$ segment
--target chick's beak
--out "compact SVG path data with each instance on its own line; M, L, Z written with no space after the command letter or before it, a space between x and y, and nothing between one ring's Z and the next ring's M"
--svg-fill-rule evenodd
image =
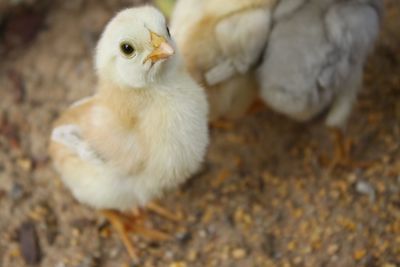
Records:
M154 49L147 57L144 61L143 63L145 63L149 60L151 60L152 64L153 64L160 60L165 59L173 55L175 51L174 50L171 46L165 39L165 38L151 31L150 30L151 36L151 43Z

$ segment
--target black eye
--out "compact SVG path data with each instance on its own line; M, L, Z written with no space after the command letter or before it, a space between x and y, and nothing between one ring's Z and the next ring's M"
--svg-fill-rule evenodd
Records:
M133 55L135 51L134 47L130 44L125 42L123 43L121 43L120 47L121 51L124 55L129 57L133 56Z
M167 29L168 36L171 37L171 35L169 27L167 25L166 29Z

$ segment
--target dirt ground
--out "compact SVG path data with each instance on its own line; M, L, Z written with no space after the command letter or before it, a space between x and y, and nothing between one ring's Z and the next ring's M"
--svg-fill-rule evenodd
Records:
M182 211L186 219L178 224L166 221L154 215L149 217L149 223L174 235L171 241L158 243L132 236L141 252L142 266L182 267L187 266L286 266L307 266L346 267L350 266L391 267L400 266L400 25L400 4L398 0L386 0L386 13L381 38L366 67L365 84L349 124L348 133L355 141L354 158L359 161L370 161L369 166L362 168L340 168L329 174L320 163L320 154L329 155L331 150L328 133L322 123L297 124L268 110L249 116L235 123L233 130L212 130L209 151L203 171L177 191L165 197L162 201L170 210ZM56 1L47 12L43 23L28 23L32 32L23 43L4 46L0 70L0 267L26 266L25 260L43 267L59 267L130 266L128 256L120 241L105 220L94 211L76 202L54 172L46 154L46 149L52 122L62 110L75 100L92 93L95 85L92 61L93 48L105 22L119 9L131 1L84 1Z

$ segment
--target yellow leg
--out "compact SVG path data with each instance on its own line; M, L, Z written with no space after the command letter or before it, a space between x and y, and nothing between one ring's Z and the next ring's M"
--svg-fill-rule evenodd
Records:
M264 102L264 101L259 98L257 98L252 104L247 111L248 116L249 115L256 114L267 109L265 108L267 107Z
M165 241L170 239L171 238L170 235L167 234L163 232L153 229L149 229L143 226L139 225L135 225L133 228L133 232L134 232L143 236L154 241Z
M349 139L345 137L343 131L339 129L335 128L332 131L332 137L334 148L334 154L333 163L337 165L349 163L351 160L351 156L352 140Z
M163 232L153 229L149 229L143 226L145 217L142 212L138 211L130 215L128 214L124 214L120 212L111 210L103 210L101 212L104 217L109 220L112 225L121 239L132 261L137 262L138 260L138 253L134 246L132 241L129 236L130 233L134 233L155 241L164 241L170 239L169 235Z
M329 164L328 168L329 172L333 171L335 169L340 166L348 166L350 161L351 145L351 141L346 139L342 130L337 128L332 128L331 131L331 140L333 147L333 156Z
M129 232L125 227L127 219L124 215L116 211L106 210L101 211L101 212L104 217L108 219L115 229L117 233L120 237L129 255L133 261L137 261L138 259L138 254L132 243L131 239L129 237Z
M219 119L211 121L209 124L210 127L216 129L227 130L232 130L234 127L234 123L231 121L227 119L223 118L219 118Z
M354 161L351 154L352 152L353 144L354 144L353 140L345 136L342 130L337 128L332 128L332 143L334 148L333 157L332 161L331 161L329 166L329 170L332 170L339 166L355 168L364 168L370 166L371 162L366 161L364 162L358 161Z
M181 214L175 214L161 206L154 202L151 202L145 207L149 210L153 212L166 219L170 220L174 222L179 222L183 219Z

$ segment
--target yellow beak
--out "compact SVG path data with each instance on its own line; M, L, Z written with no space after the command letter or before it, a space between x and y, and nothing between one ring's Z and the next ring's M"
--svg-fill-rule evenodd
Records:
M175 53L174 49L167 42L164 37L160 36L154 32L150 31L151 37L151 42L154 49L147 57L144 61L143 63L145 63L149 60L151 60L152 64L153 64L160 60L165 59L169 57Z

